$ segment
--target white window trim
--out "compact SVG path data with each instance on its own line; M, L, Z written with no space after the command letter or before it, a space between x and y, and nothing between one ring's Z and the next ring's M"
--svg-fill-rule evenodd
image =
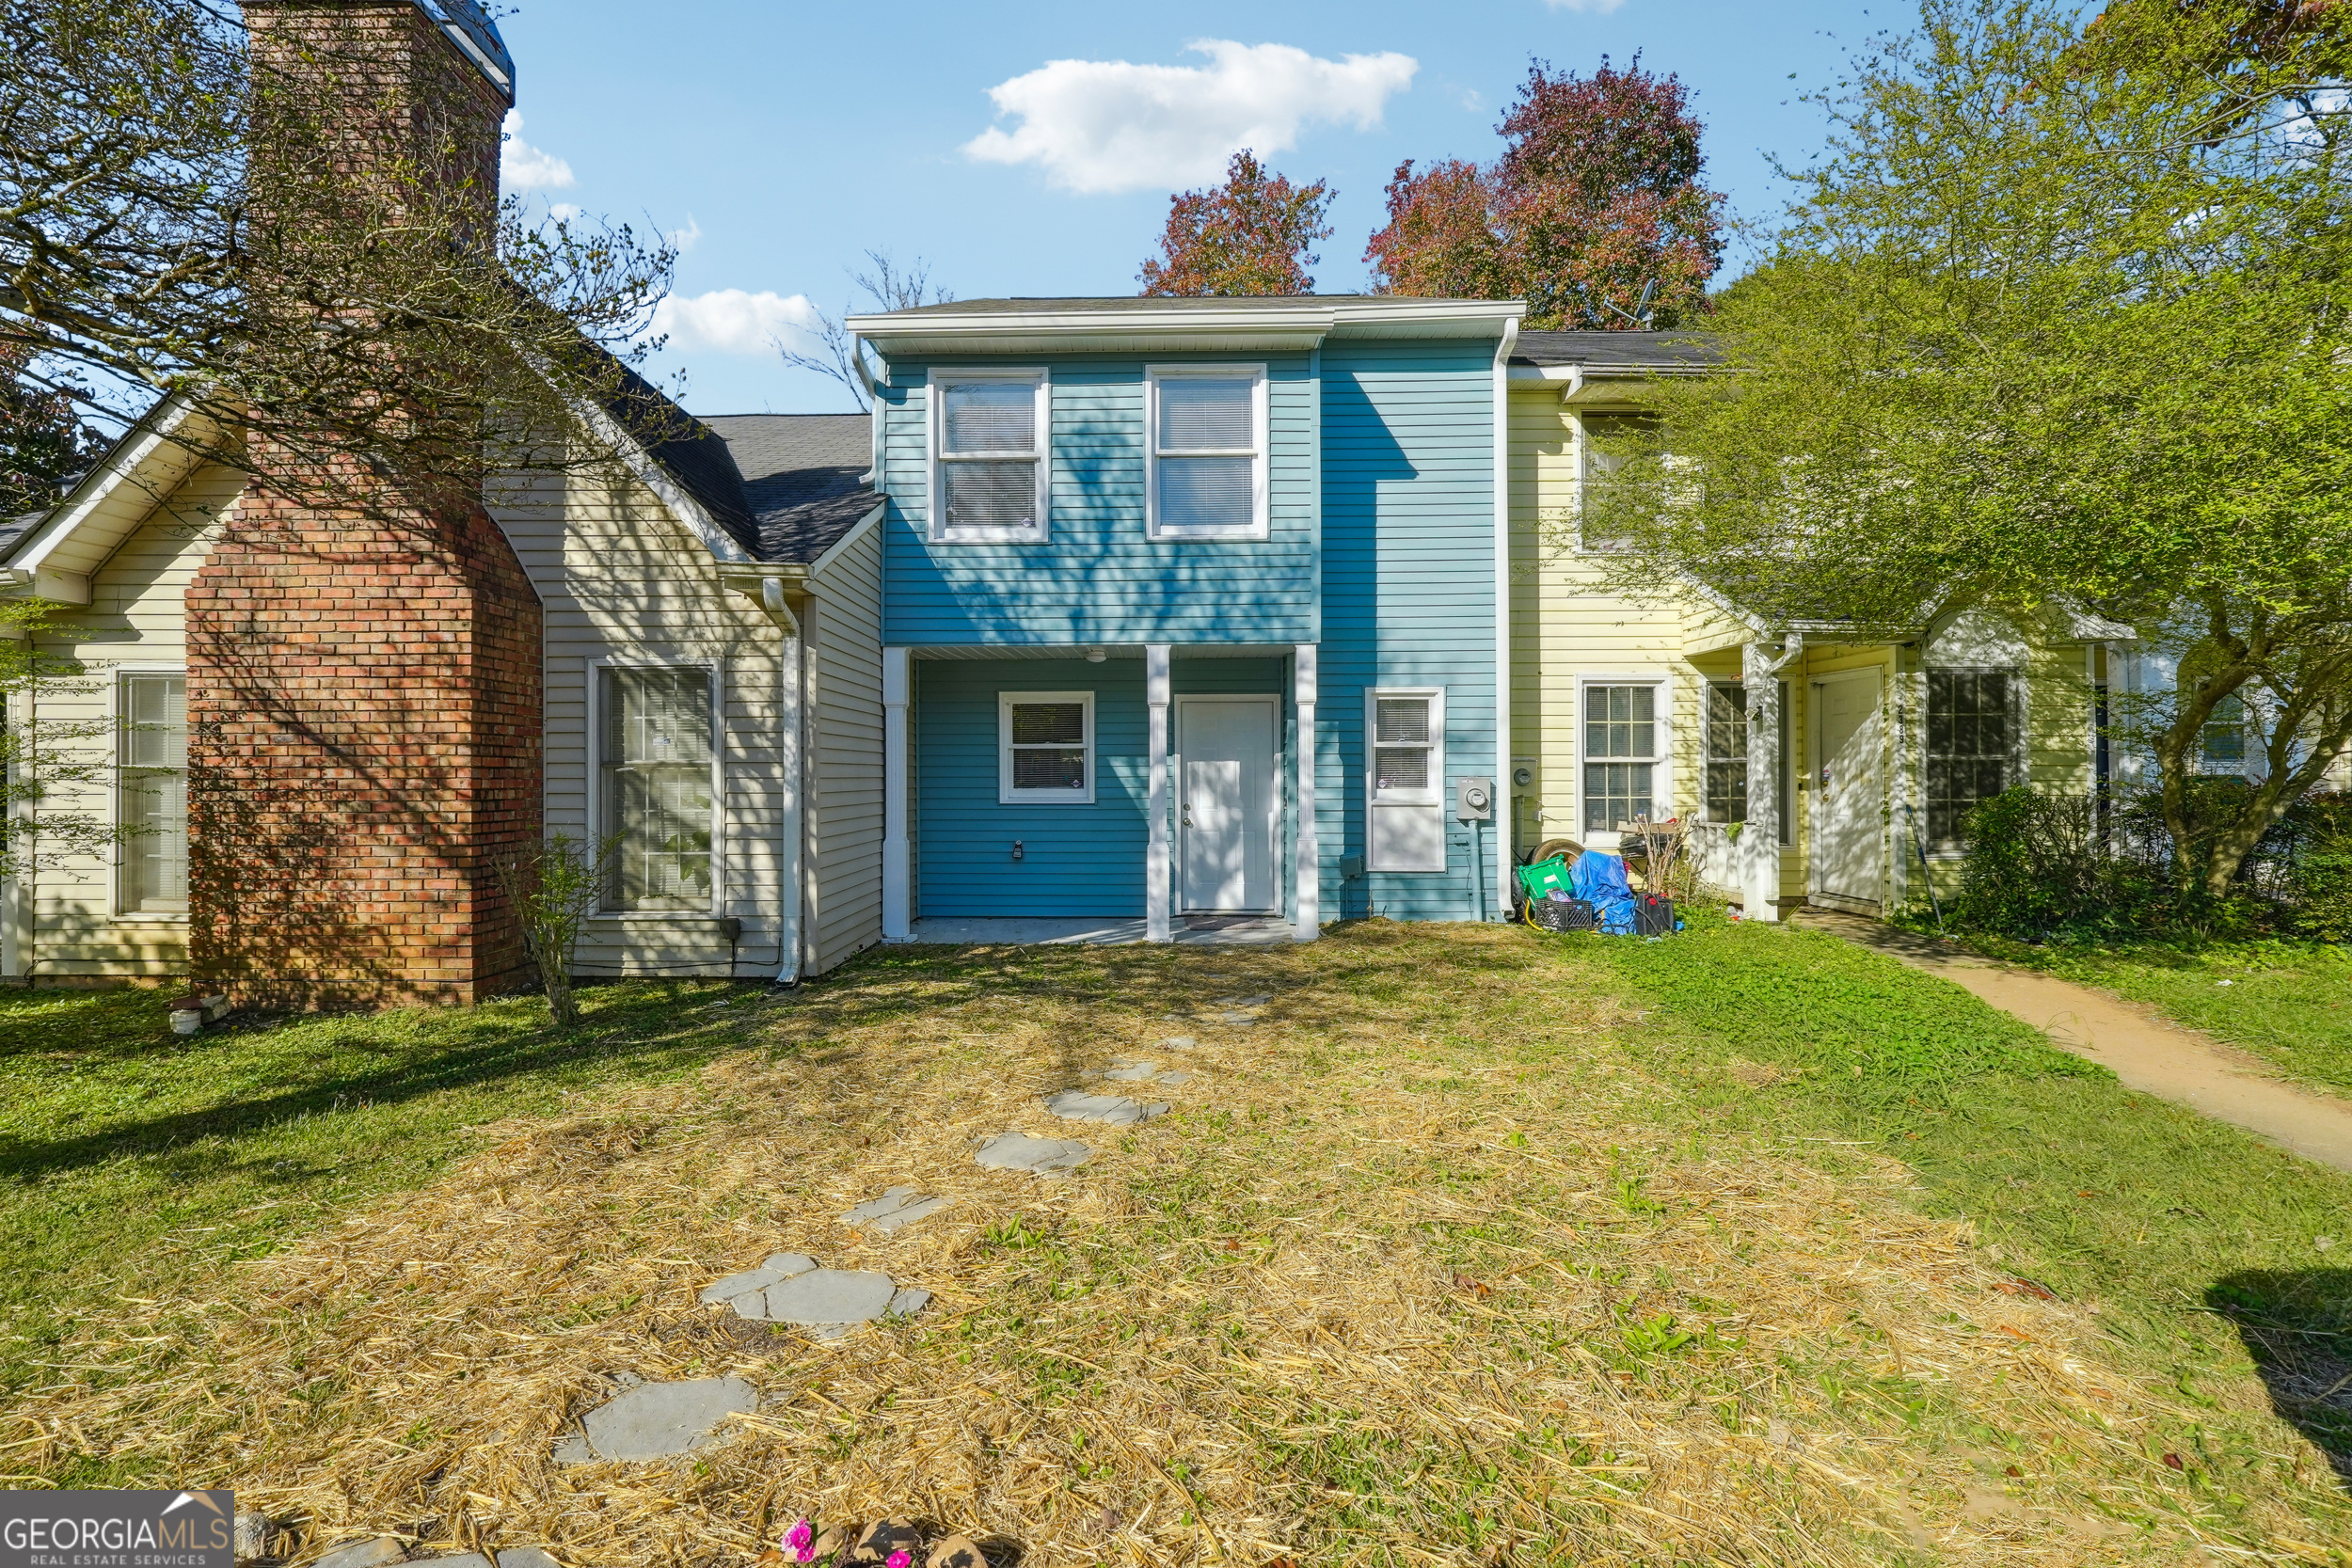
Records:
M931 544L1005 543L1043 544L1049 540L1052 454L1051 378L1048 368L971 368L935 367L929 372L925 392L928 434L927 537ZM943 468L949 460L944 456L946 384L989 380L1031 382L1036 388L1036 526L1032 528L948 528L945 522ZM1012 453L993 454L999 460L1011 460Z
M1146 463L1146 533L1152 540L1266 540L1270 535L1270 380L1266 364L1259 363L1147 365L1145 372L1144 445ZM1252 379L1253 467L1252 471L1253 521L1245 528L1163 525L1159 516L1160 414L1159 390L1162 381L1190 377L1231 380L1243 375ZM1210 453L1170 452L1166 455L1238 455L1231 452Z
M1094 690L1043 691L998 691L999 804L1091 805L1095 803L1097 772ZM1082 705L1085 786L1082 792L1056 789L1016 789L1013 784L1011 728L1013 705L1052 703L1062 704L1076 702Z
M1651 793L1653 817L1662 802L1671 816L1678 815L1674 809L1676 784L1673 766L1675 740L1674 719L1675 683L1667 672L1656 671L1594 672L1579 675L1574 717L1575 734L1574 822L1580 841L1590 843L1598 833L1618 837L1615 828L1587 829L1585 769L1588 763L1638 763L1640 759L1589 757L1586 721L1590 706L1590 691L1595 688L1647 685L1658 689L1653 700L1654 724Z
M1932 765L1927 746L1931 723L1931 676L1935 674L1999 674L2008 677L2010 731L2008 767L2004 781L2005 790L2031 781L2030 688L2026 664L1979 663L1937 663L1921 668L1918 689L1920 698L1917 747L1920 828L1925 832L1929 776ZM1928 858L1932 862L1963 862L1967 856L1960 847L1943 847L1927 839Z
M125 681L132 676L178 675L184 680L187 673L183 663L119 663L113 666L109 698L115 747L112 787L109 793L112 827L120 828L127 819L123 796L123 775L131 769L121 761L127 714L124 705ZM127 841L118 840L113 848L109 893L110 919L126 923L186 924L190 916L186 911L150 911L128 909L124 884L129 870L124 859L129 847ZM187 768L182 768L184 783Z
M591 658L586 666L588 730L585 737L584 844L591 848L603 837L604 700L602 674L607 671L702 669L707 676L711 699L712 742L711 775L711 899L708 909L616 910L603 905L604 890L601 886L593 918L600 920L660 921L664 919L705 920L717 916L725 909L727 857L724 774L726 736L723 667L718 657L667 657Z

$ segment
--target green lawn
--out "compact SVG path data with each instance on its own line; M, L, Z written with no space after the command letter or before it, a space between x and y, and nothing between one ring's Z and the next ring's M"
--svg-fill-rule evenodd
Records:
M2260 1055L2293 1079L2352 1097L2352 948L2331 944L2262 941L2193 945L2145 944L2118 949L1986 944L1986 951L2151 1006L2173 1020Z
M408 1010L230 1024L184 1040L170 1034L162 990L0 992L0 1389L17 1388L73 1314L124 1296L153 1297L193 1275L305 1233L373 1194L417 1186L478 1146L474 1129L501 1117L550 1113L615 1084L687 1072L742 1038L731 1000L752 1003L756 991L714 984L672 983L592 990L589 1026L569 1039L546 1027L544 1003L518 1000L464 1011Z
M1661 944L1591 940L1597 959L1661 1011L1642 1053L1695 1084L1695 1092L1756 1126L1796 1122L1832 1131L1900 1158L1917 1172L1937 1212L1966 1217L2036 1279L2070 1298L2095 1298L2107 1306L2109 1329L2193 1403L2211 1405L2203 1389L2246 1365L2301 1354L2352 1372L2352 1180L2192 1113L2124 1089L2106 1072L2053 1053L2036 1033L1948 983L1818 931L1703 919L1693 940ZM2281 962L2256 1015L2280 1027L2291 994L2342 1001L2342 960L2308 954ZM2352 1478L2352 1399L2339 1397L2307 1407L2280 1408ZM1756 1095L1721 1073L1738 1057L1772 1064L1796 1075ZM2251 1454L2214 1453L2217 1474L2257 1462ZM2303 1026L2302 1038L2347 1038L2340 1023ZM2184 974L2180 993L2204 996Z

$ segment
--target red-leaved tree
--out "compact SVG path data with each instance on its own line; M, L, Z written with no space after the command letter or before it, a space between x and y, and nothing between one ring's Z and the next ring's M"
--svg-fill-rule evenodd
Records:
M1526 298L1531 326L1632 327L1645 289L1652 325L1686 325L1703 307L1705 287L1723 256L1723 197L1702 186L1701 126L1677 76L1645 72L1637 56L1624 71L1603 62L1589 78L1535 65L1499 128L1507 147L1496 164L1484 167L1458 161L1400 166L1387 192L1389 220L1366 246L1379 293Z
M1314 282L1308 270L1320 260L1311 247L1332 233L1323 221L1332 197L1324 180L1301 186L1265 169L1248 149L1232 154L1224 185L1175 194L1158 256L1145 260L1139 276L1144 295L1273 295L1311 293Z

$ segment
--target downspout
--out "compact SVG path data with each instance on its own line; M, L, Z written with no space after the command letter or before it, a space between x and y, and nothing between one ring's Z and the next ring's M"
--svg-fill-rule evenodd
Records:
M882 479L882 422L884 417L882 385L867 368L863 356L862 338L853 335L850 346L850 360L868 400L870 434L869 442L869 471L860 479L862 483L879 491L883 489Z
M1508 363L1519 331L1519 319L1507 317L1493 362L1494 422L1493 477L1495 597L1495 764L1489 800L1508 794L1511 775L1511 675L1509 520L1509 430ZM1512 863L1515 848L1509 830L1489 814L1494 826L1495 863L1493 881L1497 918L1508 920L1511 908Z
M774 984L795 987L801 979L803 938L803 880L805 854L802 785L803 641L800 624L787 604L782 578L770 576L761 579L760 606L784 632L780 677L782 706L779 743L779 770L785 782L784 845L779 917L781 963Z

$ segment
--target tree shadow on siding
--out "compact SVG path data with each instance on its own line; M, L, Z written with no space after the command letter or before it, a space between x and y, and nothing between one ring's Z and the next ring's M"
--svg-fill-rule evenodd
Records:
M2227 1275L2207 1291L2206 1302L2236 1327L2267 1388L2275 1413L2308 1437L2330 1465L2345 1490L2352 1490L2352 1267L2295 1270L2249 1270Z

